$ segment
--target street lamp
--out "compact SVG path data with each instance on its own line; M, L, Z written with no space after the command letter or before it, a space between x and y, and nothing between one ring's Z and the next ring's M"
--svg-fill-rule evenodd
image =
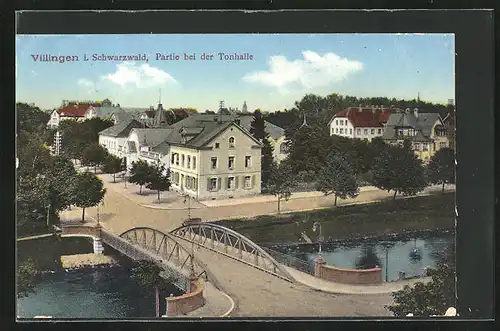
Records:
M185 194L183 195L184 199L184 203L188 202L188 221L192 220L191 219L191 206L190 202L191 198L189 194Z
M321 223L317 222L316 221L313 225L313 229L314 233L319 227L319 235L318 239L319 247L318 255L321 255L322 250L321 243L323 240L322 231L322 227Z

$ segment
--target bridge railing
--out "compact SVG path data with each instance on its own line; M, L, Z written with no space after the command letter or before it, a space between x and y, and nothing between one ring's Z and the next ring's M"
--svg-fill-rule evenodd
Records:
M284 265L312 275L314 275L314 264L296 257L276 251L267 247L262 247L268 254L272 256L275 260Z

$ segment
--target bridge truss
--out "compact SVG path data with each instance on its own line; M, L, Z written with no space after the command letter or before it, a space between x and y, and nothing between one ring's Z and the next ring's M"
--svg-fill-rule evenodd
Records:
M210 279L213 284L216 280L210 277L206 267L202 262L195 258L191 252L179 243L179 239L168 233L164 233L155 229L144 227L136 227L121 234L119 237L127 243L130 244L137 250L137 248L144 253L135 259L153 258L170 267L166 272L175 276L186 279L193 273L195 277L202 277L206 280ZM127 255L134 256L134 252L128 252Z
M294 279L285 268L263 249L246 237L233 230L219 225L208 223L196 223L182 226L171 231L170 234L187 241L237 260L256 268L279 277L288 281L294 281Z

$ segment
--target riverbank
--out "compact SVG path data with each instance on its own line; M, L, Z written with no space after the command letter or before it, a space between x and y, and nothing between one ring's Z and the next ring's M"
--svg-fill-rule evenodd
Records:
M102 254L89 253L89 254L62 255L60 259L62 268L67 269L74 269L86 267L93 267L105 265L110 266L114 266L118 265L118 261L111 256Z
M422 196L405 199L387 200L368 204L336 207L320 210L292 213L280 215L266 215L249 218L243 218L217 221L215 223L232 229L248 237L258 243L281 243L285 244L305 242L302 233L316 242L318 234L312 230L314 222L320 222L322 226L322 235L326 242L330 241L356 238L375 237L419 231L431 231L439 229L453 229L455 225L454 211L455 207L455 194L454 192L427 196Z

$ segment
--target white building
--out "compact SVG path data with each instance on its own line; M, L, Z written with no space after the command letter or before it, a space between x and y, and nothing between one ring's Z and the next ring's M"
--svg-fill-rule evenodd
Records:
M98 140L99 144L106 148L109 153L121 158L127 157L128 151L128 143L127 143L130 132L135 128L142 128L144 125L138 121L133 119L131 119L110 127L100 132Z
M73 120L82 121L86 119L85 114L90 108L99 106L96 104L75 102L71 101L71 102L64 100L62 106L58 109L53 111L47 124L48 128L57 128L62 120Z
M385 126L391 113L397 109L378 107L373 106L372 108L358 107L350 107L335 114L329 122L330 135L336 135L348 138L357 139L365 139L369 141L376 137L382 137Z

